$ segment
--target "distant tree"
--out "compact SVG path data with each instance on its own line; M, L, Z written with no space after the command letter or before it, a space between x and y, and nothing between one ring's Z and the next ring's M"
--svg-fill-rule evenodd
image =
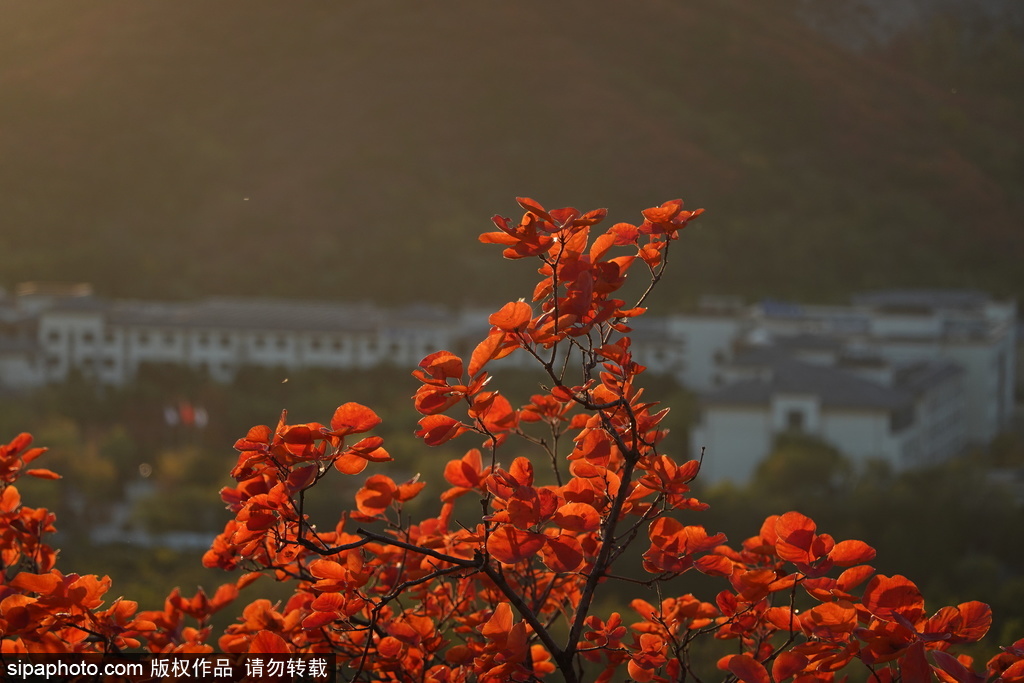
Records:
M23 506L15 482L21 475L57 476L28 466L42 453L25 433L0 450L3 652L148 650L155 652L210 652L210 616L234 600L259 572L292 586L293 594L284 604L255 599L215 643L220 652L332 652L342 661L344 680L381 681L608 681L625 674L633 681L683 681L695 675L693 655L708 638L731 641L734 651L716 662L726 681L828 681L855 665L876 681L1024 680L1024 639L975 673L970 656L952 654L954 646L982 639L992 621L988 605L969 601L928 615L920 590L906 577L878 575L869 564L876 552L860 540L835 541L800 511L770 516L736 548L725 545L725 536L691 523L706 506L690 494L700 461L679 462L662 450L666 409L647 399L638 382L645 369L631 357L629 327L665 273L670 248L687 223L698 216L676 200L645 210L640 224L618 223L590 237L606 211L547 210L530 199L519 199L525 215L517 222L498 216L482 242L502 245L506 259L538 259L540 277L531 299L509 302L489 317L490 331L465 360L448 351L433 352L419 363L414 406L421 415L416 435L429 447L466 437L475 441L443 468L447 486L433 510L411 518L406 505L422 493L425 482L371 474L333 520L319 526L305 513L306 494L336 472L351 478L392 459L379 436L363 436L382 422L374 410L352 401L336 408L328 424L291 422L285 412L275 426L255 426L234 445L240 454L231 474L238 484L221 492L233 516L202 560L207 566L253 571L211 595L171 593L161 611L142 612L128 599L102 603L110 580L61 572L45 539L53 530L53 515ZM541 389L517 408L490 383L489 364L512 353L527 354L540 372ZM721 591L707 599L667 592L679 577L694 570L720 581ZM632 593L631 615L596 612L599 595ZM631 305L616 297L631 270L643 271L647 285ZM641 579L619 570L633 544L643 550Z
M754 478L754 489L770 494L783 493L796 499L810 499L835 496L847 491L852 482L853 471L849 461L834 447L812 436L796 434L783 434L777 438L772 451L757 467Z

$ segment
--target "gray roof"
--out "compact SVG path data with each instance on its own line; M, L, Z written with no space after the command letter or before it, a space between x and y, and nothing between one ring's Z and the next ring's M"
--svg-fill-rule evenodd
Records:
M412 305L394 310L380 309L369 303L352 304L329 302L315 302L265 298L213 298L195 302L153 302L122 300L114 301L88 298L68 303L62 302L52 310L69 311L89 310L103 314L111 324L138 327L173 327L177 328L328 332L343 331L368 332L387 326L392 328L409 326L420 327L432 324L451 324L455 317L443 309L425 305Z
M978 290L962 289L896 289L892 290L881 290L856 294L851 299L854 305L875 308L918 309L955 309L968 310L980 308L991 299L988 295Z
M800 394L818 396L824 408L866 408L886 411L911 406L913 397L905 391L876 384L835 367L815 365L791 359L781 359L771 365L772 370L770 379L756 379L740 381L715 391L701 394L701 402L706 405L763 405L768 403L775 394Z
M109 318L112 323L125 325L219 329L333 331L364 331L376 328L381 318L380 312L369 305L353 305L292 301L281 299L239 299L215 298L193 303L160 303L118 302L109 308Z
M918 394L951 378L965 374L963 368L954 363L946 361L922 361L904 364L896 368L894 380L899 387L914 394Z
M835 336L807 333L793 335L773 337L773 344L793 351L838 351L844 347L846 341Z

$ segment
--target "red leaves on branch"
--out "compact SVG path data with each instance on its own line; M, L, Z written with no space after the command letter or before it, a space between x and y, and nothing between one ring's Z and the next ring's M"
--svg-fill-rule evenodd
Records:
M835 540L799 511L770 516L736 549L693 517L708 507L690 494L701 464L663 451L665 408L645 399L639 381L646 369L632 359L629 322L645 312L646 293L630 304L617 297L632 267L646 271L649 292L662 278L672 241L701 211L686 211L679 199L645 210L640 224L620 222L600 233L605 210L547 209L530 198L516 200L525 213L518 222L498 216L480 241L501 245L506 259L537 258L539 276L531 301L509 302L489 316L490 329L467 360L448 350L428 354L412 373L419 385L411 402L421 415L415 435L433 447L470 433L481 442L447 463L436 517L422 504L405 506L427 486L417 478L401 483L376 469L392 459L380 436L364 435L382 422L374 410L353 402L337 407L328 423L290 423L284 411L275 427L257 426L236 442L235 484L220 493L232 516L202 559L205 566L254 571L208 595L200 589L187 599L175 588L160 610L138 613L132 600L105 601L110 579L59 572L54 551L42 541L55 531L51 512L25 507L14 483L22 474L53 479L53 472L26 467L44 452L24 433L0 448L0 556L8 572L0 574L0 630L3 652L98 652L140 647L155 652L210 652L211 616L236 600L241 590L261 573L290 584L293 594L281 602L253 599L216 642L218 651L244 653L299 652L334 655L346 680L443 683L534 681L548 677L568 681L678 681L693 675L691 649L701 638L729 639L732 653L717 662L732 680L755 683L843 680L845 667L858 667L874 681L1024 681L1024 640L1004 649L980 674L969 657L952 655L951 647L980 640L993 622L987 605L970 601L929 614L918 587L906 577L874 574L874 549L858 540ZM541 373L541 390L520 407L489 385L488 365L516 352L533 359ZM320 527L309 518L304 501L332 470L357 478L334 483L339 517ZM708 601L689 594L663 596L693 568L720 584ZM633 623L615 611L604 617L595 606L640 593L631 603ZM626 565L631 542L646 543L642 579Z

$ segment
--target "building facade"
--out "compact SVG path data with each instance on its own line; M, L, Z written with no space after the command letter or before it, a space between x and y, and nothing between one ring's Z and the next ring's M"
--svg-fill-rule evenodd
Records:
M1018 347L1015 303L995 302L980 292L911 290L868 293L854 297L850 306L811 306L767 302L748 307L732 299L707 299L692 313L631 320L634 358L653 373L671 375L699 395L700 421L691 431L691 451L706 449L704 478L747 481L781 433L801 432L827 441L856 462L881 458L897 468L914 467L950 457L972 443L986 443L1007 427L1013 413ZM257 299L218 298L179 303L98 299L86 285L61 286L23 284L13 296L0 298L0 389L19 390L60 382L77 372L113 386L130 382L145 364L179 365L207 372L215 380L230 381L242 367L366 369L387 365L411 368L431 352L444 348L467 354L486 333L489 310L468 310L457 314L425 305L386 310L372 305ZM496 362L505 367L530 366L529 355L519 353Z
M750 308L729 358L717 364L713 387L701 391L699 425L691 432L691 449L707 448L704 473L708 479L747 482L780 435L793 431L812 435L838 448L856 463L879 458L898 470L933 463L962 452L968 444L989 442L1009 425L1013 415L1017 349L1016 304L994 301L978 291L893 290L855 295L850 306L823 307L766 302Z

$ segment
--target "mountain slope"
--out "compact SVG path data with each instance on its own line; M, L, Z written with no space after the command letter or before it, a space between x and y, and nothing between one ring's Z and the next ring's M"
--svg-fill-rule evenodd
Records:
M1 283L27 279L90 280L106 295L162 297L255 293L323 298L494 302L519 293L521 267L494 268L494 251L474 242L492 213L515 214L514 195L530 195L549 205L608 206L616 220L633 220L644 207L677 196L710 210L681 245L672 303L708 290L759 296L839 297L857 288L898 285L981 286L1001 294L1022 295L1024 135L1017 121L1021 101L946 83L900 56L929 41L926 36L876 52L848 52L806 26L793 3L767 8L737 0L692 2L416 3L406 0L298 6L267 2L64 3L0 3L0 169Z

